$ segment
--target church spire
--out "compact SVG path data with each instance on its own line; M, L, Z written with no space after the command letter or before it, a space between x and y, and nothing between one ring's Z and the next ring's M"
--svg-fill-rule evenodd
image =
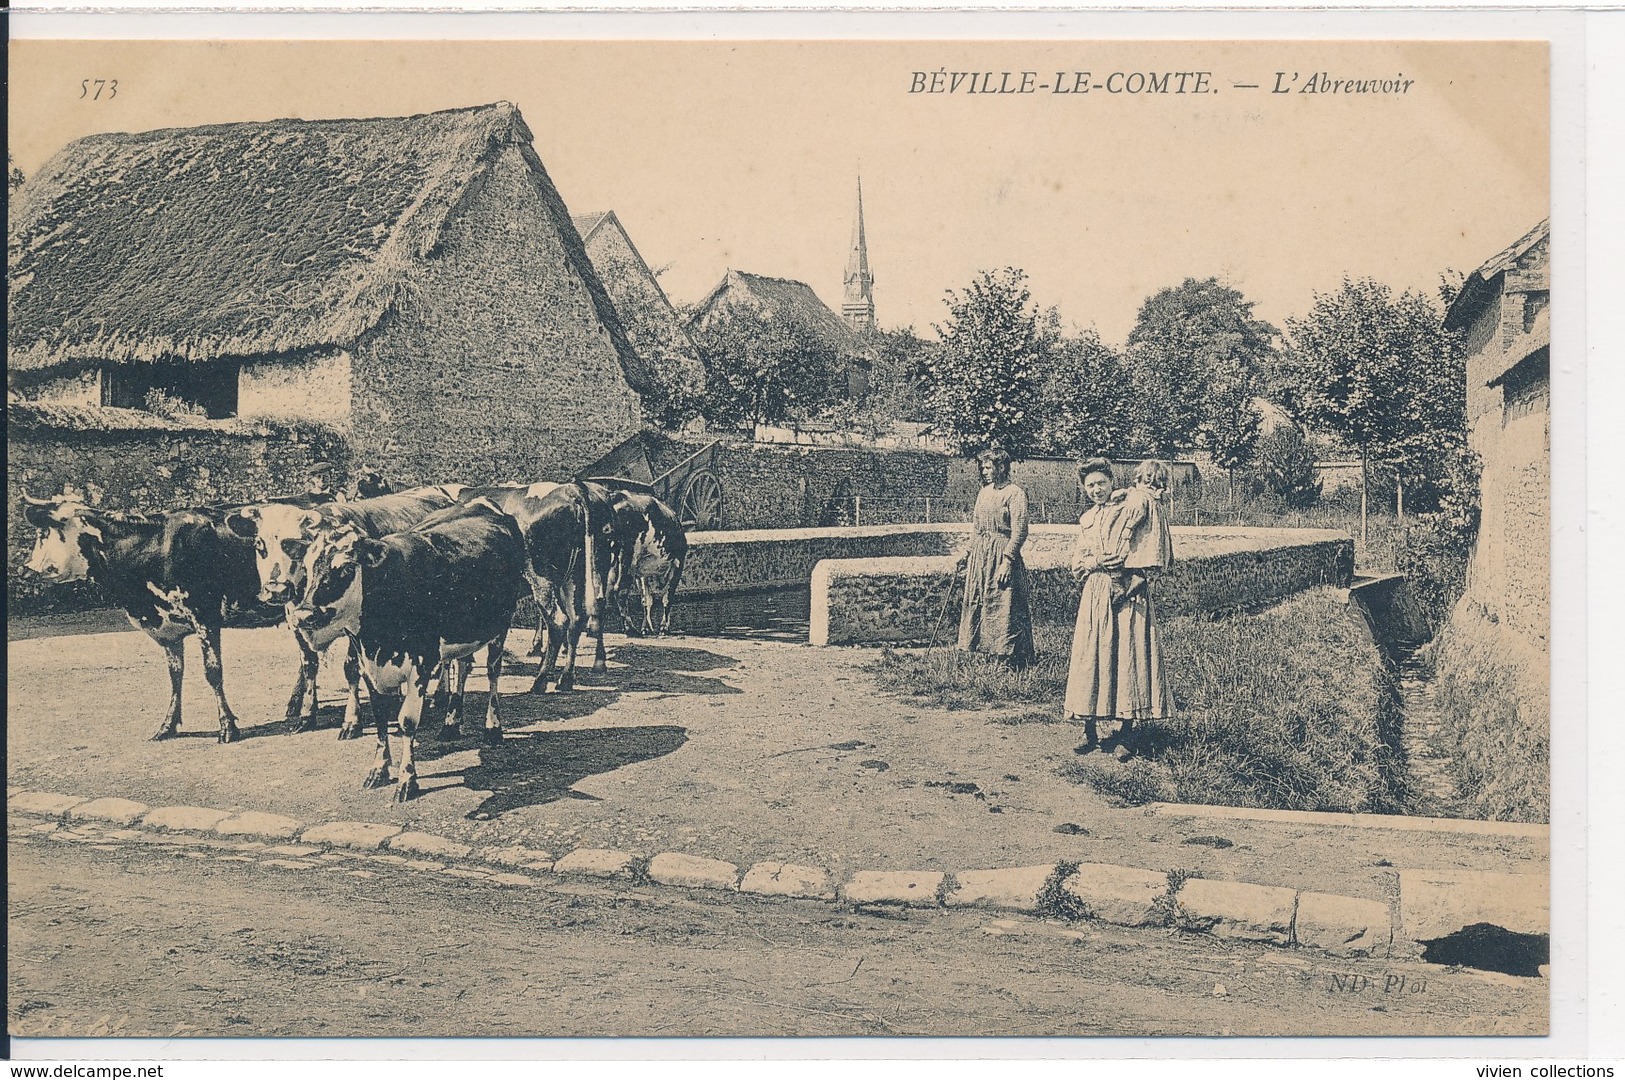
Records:
M857 205L851 247L844 276L845 290L841 312L843 317L854 330L872 329L875 324L875 312L872 288L874 279L869 267L863 211L861 176L857 188Z

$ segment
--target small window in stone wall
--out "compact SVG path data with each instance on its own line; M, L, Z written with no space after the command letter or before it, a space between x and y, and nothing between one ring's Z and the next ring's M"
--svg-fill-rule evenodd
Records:
M1549 409L1550 388L1549 383L1549 362L1547 353L1544 349L1510 369L1502 382L1503 402L1503 419L1511 419L1527 415L1532 412Z
M1549 291L1533 291L1527 294L1523 310L1523 333L1531 333L1538 314L1549 305Z
M189 415L219 419L237 416L238 409L238 382L241 364L234 362L211 361L207 362L171 362L118 364L110 367L103 380L103 405L139 409L171 417Z

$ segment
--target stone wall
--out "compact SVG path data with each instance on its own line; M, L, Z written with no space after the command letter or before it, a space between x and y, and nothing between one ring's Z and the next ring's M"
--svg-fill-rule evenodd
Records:
M568 252L559 230L573 231L562 203L543 191L518 147L508 147L447 226L436 252L414 268L414 279L383 323L354 349L353 426L356 458L380 469L397 485L446 482L563 481L636 430L641 422L641 404L626 380L620 357L580 270L592 273L584 252Z
M238 417L248 419L260 417L279 419L324 421L342 427L348 426L352 394L352 359L345 351L332 351L309 357L247 362L240 368L238 390Z
M723 491L723 529L734 530L832 527L854 524L852 496L862 496L861 520L864 525L923 522L926 496L940 503L946 489L950 459L940 454L918 451L775 445L728 441L719 448L715 469ZM657 475L707 444L685 440L668 444L659 461L651 462Z
M681 588L682 596L711 596L781 587L806 586L816 566L823 560L868 560L900 556L951 555L966 537L964 526L888 526L695 532L689 535L690 552Z
M1175 527L1176 564L1157 577L1152 587L1159 615L1199 614L1266 605L1318 584L1348 585L1353 570L1353 541L1344 534L1332 530L1290 529L1205 529ZM951 556L920 556L877 559L834 559L819 563L813 571L810 640L815 644L919 644L944 641L955 612L942 616L953 580ZM1076 618L1079 589L1070 572L1070 547L1075 528L1037 527L1027 552L1034 622L1066 625Z
M336 466L329 485L345 486L351 463L342 439L326 428L260 422L163 419L141 411L109 408L71 409L26 403L8 405L8 602L12 611L89 606L100 600L89 586L47 586L24 568L35 538L20 510L23 491L40 498L71 488L91 505L114 510L155 511L189 506L240 502L307 490L313 465L326 461Z

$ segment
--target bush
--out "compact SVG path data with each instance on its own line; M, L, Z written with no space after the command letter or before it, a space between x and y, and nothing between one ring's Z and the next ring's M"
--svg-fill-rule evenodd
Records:
M1417 602L1431 635L1442 629L1464 590L1470 553L1437 514L1412 517L1394 531L1393 563L1395 571L1405 576L1410 593Z
M154 388L147 391L142 402L144 410L158 416L169 419L177 419L191 417L205 417L207 413L204 407L170 395L160 388Z
M1253 474L1266 490L1281 498L1287 508L1300 509L1313 505L1320 497L1321 485L1316 475L1314 454L1308 446L1300 429L1290 424L1281 424L1262 436L1257 445Z

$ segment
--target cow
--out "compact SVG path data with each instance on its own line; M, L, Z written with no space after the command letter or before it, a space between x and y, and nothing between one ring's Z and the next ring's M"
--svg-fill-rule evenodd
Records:
M602 633L602 605L609 577L613 523L609 490L593 482L577 481L566 484L503 485L462 489L463 501L486 499L517 520L527 546L526 578L538 608L538 626L531 654L543 656L531 692L541 692L558 670L558 657L561 649L567 653L562 673L557 676L556 689L563 692L573 689L578 643L583 630L597 636L594 671L606 670Z
M688 546L685 533L675 512L653 495L615 490L611 496L615 538L609 592L616 598L625 630L631 634L640 624L632 617L632 593L634 584L642 599L641 633L664 636L669 630L672 604L684 570Z
M373 539L351 523L319 527L304 552L299 592L290 609L290 621L314 648L324 648L343 635L355 640L371 695L378 734L378 752L363 787L382 787L391 782L392 757L398 762L395 801L407 801L419 795L412 745L430 683L441 665L463 660L484 647L490 688L484 734L489 743L502 741L498 688L503 650L516 607L525 590L526 544L514 519L483 498L432 514L410 529ZM442 736L460 735L461 701L445 717ZM399 740L399 752L391 756L391 739Z
M226 526L227 519L241 507L200 507L157 513L116 512L94 509L69 494L39 500L24 493L24 518L39 531L27 568L55 582L90 579L137 626L164 649L173 692L167 712L152 739L164 739L174 734L181 724L185 637L195 634L199 637L206 678L218 705L219 743L229 743L240 737L237 718L228 704L223 687L221 640L223 626L268 626L282 620L280 607L261 602L252 546ZM284 499L298 513L316 505L327 495L315 494Z
M226 523L235 533L253 542L259 585L259 599L266 603L287 605L299 590L304 554L317 528L347 523L372 539L410 528L434 512L457 504L458 486L416 488L401 493L307 508L277 503L247 506L229 516ZM317 705L317 679L319 655L295 629L302 655L301 678L288 702L286 718L292 732L307 730L313 722ZM359 736L362 727L359 712L359 672L352 651L345 645L344 670L348 687L344 718L339 731L340 740Z

